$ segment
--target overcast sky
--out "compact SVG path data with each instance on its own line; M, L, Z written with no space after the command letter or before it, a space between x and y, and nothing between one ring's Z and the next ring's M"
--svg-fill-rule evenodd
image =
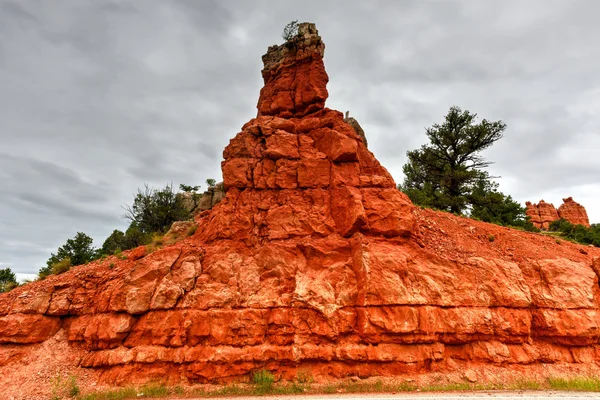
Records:
M521 202L544 200L560 205L562 197L572 196L586 207L592 222L600 222L600 1L478 1L416 1L148 0L110 1L106 0L0 0L0 268L8 266L20 274L35 274L53 251L80 231L90 234L98 247L113 229L127 227L121 206L132 202L133 193L145 183L159 188L170 182L204 186L205 178L221 179L220 163L224 146L255 113L261 83L261 57L269 45L281 43L281 30L289 20L314 21L326 44L325 63L330 78L328 107L352 113L366 131L370 149L400 183L406 151L425 143L425 128L441 120L452 104L469 110L488 120L503 120L507 125L505 137L486 152L492 174L501 176L500 189Z

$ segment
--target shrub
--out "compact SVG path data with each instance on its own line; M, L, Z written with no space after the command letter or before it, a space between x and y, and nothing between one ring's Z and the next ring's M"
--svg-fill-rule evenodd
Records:
M58 248L56 254L52 253L46 263L46 267L41 268L39 272L39 277L42 279L53 273L54 265L65 259L69 258L69 267L79 265L85 264L98 258L100 253L93 246L93 239L84 233L82 232L78 232L73 239L68 239L64 245Z
M188 220L190 217L190 213L185 207L182 197L177 195L170 184L159 190L150 188L146 184L144 191L139 189L132 206L123 206L127 213L123 216L130 220L133 226L137 227L141 232L147 234L155 232L166 232L175 221Z
M159 247L163 245L164 243L164 236L159 233L155 233L152 235L152 239L151 242L153 246Z
M179 187L180 190L184 192L190 193L197 192L200 188L200 186L194 186L182 184L180 184Z
M495 236L490 234L488 237L488 239L490 242L494 242L495 240Z
M206 178L206 183L208 187L214 187L216 184L216 180L211 178L207 179Z
M0 293L7 292L18 286L15 275L9 267L4 269L0 269Z
M298 382L298 383L305 384L309 384L313 383L314 379L311 372L308 370L302 369L297 372L297 374L296 378Z
M71 260L69 257L63 259L52 264L51 269L51 274L55 274L57 275L66 272L70 269L72 265Z
M75 398L75 397L79 396L80 392L80 389L74 376L71 376L69 383L68 393L69 397Z
M551 222L549 229L551 231L560 232L564 238L575 241L582 244L589 245L593 245L600 248L600 224L592 224L589 229L581 225L574 225L563 219Z
M252 376L252 382L256 385L257 393L262 394L270 392L272 389L275 379L274 375L270 372L266 370L262 370L255 372Z
M188 237L193 235L197 230L198 229L198 225L194 224L188 229L187 234Z
M298 26L298 20L294 20L290 22L284 27L282 34L282 37L286 42L292 40L298 33L299 24Z

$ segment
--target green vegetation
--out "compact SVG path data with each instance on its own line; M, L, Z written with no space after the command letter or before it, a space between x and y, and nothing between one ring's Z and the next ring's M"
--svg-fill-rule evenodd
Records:
M354 393L391 393L420 391L421 392L443 392L493 390L558 390L600 392L600 378L594 377L556 378L549 378L541 381L525 380L494 384L485 384L461 382L442 384L418 385L412 382L397 382L389 380L385 381L379 379L355 380L346 380L325 384L313 384L310 372L297 373L307 378L304 383L298 378L296 382L276 383L274 377L269 371L260 371L252 375L252 384L233 384L210 389L200 388L192 388L187 391L178 386L170 388L163 385L151 384L136 388L123 388L116 390L99 392L76 396L78 400L121 400L137 398L158 398L176 395L199 397L227 397L259 395L315 394Z
M561 378L552 378L548 379L548 384L549 388L556 390L577 391L600 392L600 378L596 377L580 377L578 378L573 378L569 379Z
M529 220L525 212L525 207L521 206L518 202L514 201L510 195L505 195L497 190L498 184L492 181L480 181L475 187L470 197L471 209L469 215L471 218L494 224L519 228L528 231L539 231Z
M272 392L273 385L275 381L274 375L270 372L265 370L260 371L256 372L252 375L252 381L256 386L256 390L258 394L264 394Z
M72 266L70 257L67 257L63 259L54 263L51 268L51 273L57 275L68 271L71 267Z
M185 208L182 198L173 191L173 186L168 184L162 189L153 189L146 185L143 191L139 189L136 195L132 206L125 206L126 214L123 216L128 219L144 234L150 234L156 232L160 232L165 233L175 221L187 220L191 217L190 212Z
M184 206L182 197L173 191L172 184L167 184L163 189L154 189L145 185L144 190L139 189L134 198L133 206L123 206L127 213L123 216L131 222L126 231L114 230L104 242L100 248L94 248L92 238L82 232L78 232L73 239L68 239L64 245L58 248L57 253L52 253L46 264L39 272L39 278L43 279L52 274L58 274L68 271L71 267L84 264L99 259L104 259L111 255L115 255L123 261L127 257L120 252L141 246L151 244L157 247L162 246L162 238L174 221L187 220L191 218L191 214ZM180 188L184 191L190 191L194 193L200 187L181 184ZM0 274L0 290L2 290L2 278ZM214 179L208 179L207 183L212 182L214 185ZM14 287L11 283L8 287Z
M207 179L206 178L206 183L208 187L214 187L216 184L216 180L211 178Z
M199 225L195 224L188 229L187 233L186 233L188 237L194 235L194 234L197 230Z
M192 186L184 184L180 184L179 187L180 190L184 192L191 193L197 192L200 188L200 186Z
M549 228L551 232L555 232L560 233L563 238L585 245L593 245L600 248L600 224L592 224L590 228L588 228L582 225L574 225L564 219L560 219L551 223ZM559 242L557 238L557 243Z
M492 122L484 119L476 124L476 114L462 110L458 107L451 107L442 124L435 124L425 131L430 142L418 149L407 152L408 161L403 167L405 178L402 184L398 186L417 205L449 212L459 215L465 214L475 219L500 225L517 227L525 230L536 231L535 227L529 222L525 214L525 208L508 196L498 191L498 185L484 169L491 164L480 153L502 138L506 125L501 121Z
M491 164L479 154L501 138L506 126L502 121L490 122L484 119L479 124L475 124L476 115L466 110L462 111L459 107L451 107L442 124L435 124L425 131L430 143L424 145L419 149L407 152L408 162L403 168L405 179L402 185L402 189L415 203L454 213L463 213L471 203L471 197L476 187L483 184L491 178L483 169Z
M66 378L60 373L57 373L51 380L52 393L51 400L58 400L66 398L78 399L81 392L79 387L75 376L70 376Z
M286 42L292 39L298 34L298 30L299 26L298 24L298 20L294 20L290 22L284 27L282 34L282 37Z
M18 286L18 283L15 275L10 268L0 269L0 293L7 292Z
M73 239L68 239L64 245L58 248L57 252L52 254L46 263L46 267L41 268L38 276L42 279L54 273L63 273L70 269L72 265L80 265L94 260L99 257L98 251L93 246L93 239L84 233L78 232Z

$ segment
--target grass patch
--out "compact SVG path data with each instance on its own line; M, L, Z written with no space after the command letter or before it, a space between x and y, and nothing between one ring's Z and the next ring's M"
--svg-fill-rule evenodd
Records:
M275 381L275 376L269 371L265 370L261 370L252 374L252 382L255 386L255 394L265 394L273 392L273 385Z
M197 230L198 229L198 225L195 224L191 226L190 227L187 232L187 235L188 237L194 235L194 234Z
M92 393L78 397L78 400L122 400L138 398L155 398L166 397L172 394L183 394L183 390L181 388L177 387L172 390L163 385L157 384L149 384L136 389L131 387L130 387L107 391Z
M51 269L51 274L55 274L56 275L61 274L70 270L72 265L70 257L66 257L66 258L52 264Z
M596 392L600 392L600 378L590 377L580 377L578 378L572 378L568 379L562 378L549 378L547 382L549 387L554 390L577 391Z
M120 389L102 392L90 393L79 398L82 400L123 400L128 399L137 398L137 390L133 388L124 388Z
M57 400L67 398L77 398L80 394L80 390L75 376L64 377L61 373L57 373L51 380L51 393L52 391L51 400Z
M436 392L456 392L502 390L550 390L600 392L600 378L591 377L561 378L550 378L542 381L520 380L509 383L486 384L463 382L444 384L435 384L420 386L411 382L387 382L380 380L351 381L347 380L326 384L312 385L313 378L309 371L302 371L297 374L303 378L297 378L297 382L275 383L275 377L270 371L262 370L252 375L250 384L233 384L211 389L201 388L186 392L180 385L170 388L163 385L148 385L138 388L123 388L111 391L93 393L84 395L72 395L68 391L69 385L59 385L61 395L80 400L122 400L138 398L159 398L174 395L185 397L191 396L208 398L215 397L224 397L278 395L311 394L364 393ZM54 395L53 399L64 398Z

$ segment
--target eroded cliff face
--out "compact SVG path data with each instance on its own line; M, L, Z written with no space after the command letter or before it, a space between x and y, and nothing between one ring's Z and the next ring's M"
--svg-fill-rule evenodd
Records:
M564 219L569 222L575 225L580 224L586 227L590 227L590 225L586 210L582 205L574 201L572 197L570 197L563 199L563 203L557 210L553 205L542 200L537 204L529 202L526 202L526 215L529 216L533 225L540 229L547 230L552 222L560 219Z
M526 373L526 367L548 362L563 366L568 374L571 365L593 366L600 358L599 261L599 251L564 242L559 248L550 238L503 228L445 214L415 209L339 112L325 108L327 76L322 61L324 46L313 24L301 24L299 37L292 44L271 48L265 57L264 86L259 99L259 115L243 126L224 151L222 167L226 197L213 208L195 216L199 227L192 237L148 254L144 246L125 253L125 259L113 257L17 289L0 297L0 383L18 382L22 368L48 349L59 348L63 363L93 372L88 378L111 384L166 380L172 382L209 382L247 379L251 372L267 368L283 379L294 379L298 371L307 371L319 380L352 375L367 376L462 371L471 366L496 366Z

